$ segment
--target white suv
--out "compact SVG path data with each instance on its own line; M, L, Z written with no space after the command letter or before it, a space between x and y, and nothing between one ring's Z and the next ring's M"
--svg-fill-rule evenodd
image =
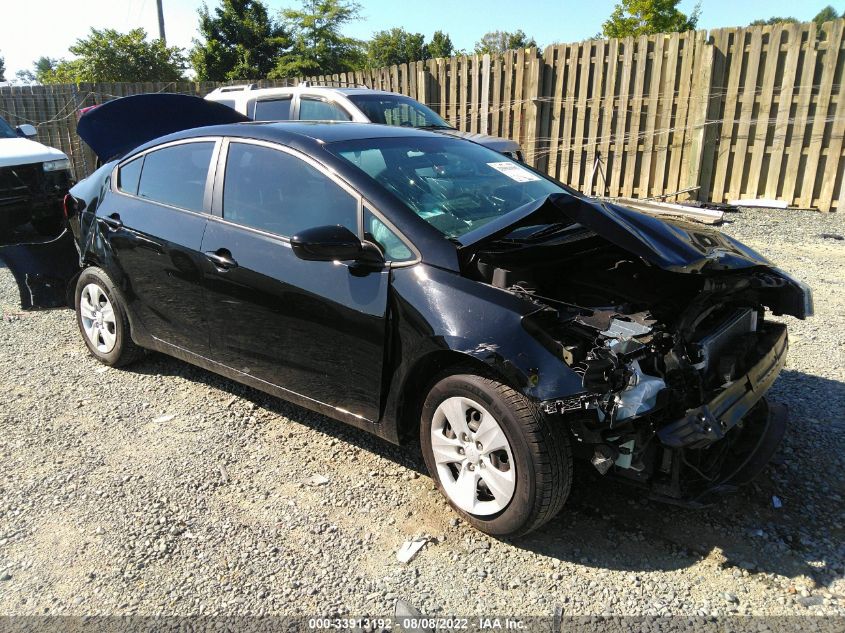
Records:
M0 116L0 235L29 221L40 234L53 235L59 231L64 221L63 198L72 184L69 159L66 154L57 149L43 145L34 140L37 135L36 128L28 123L13 128Z
M460 131L451 126L430 108L404 95L361 87L334 87L313 85L305 81L296 87L257 89L252 85L227 86L215 89L204 98L226 105L255 120L265 121L288 120L333 120L365 122L421 128L473 141L520 161L522 157L519 145L511 140L486 135Z

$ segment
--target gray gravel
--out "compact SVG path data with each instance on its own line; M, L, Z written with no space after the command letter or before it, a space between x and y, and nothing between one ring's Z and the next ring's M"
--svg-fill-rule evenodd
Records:
M485 614L551 615L557 607L567 614L845 614L844 478L845 462L845 242L818 237L823 233L845 234L845 216L797 212L749 210L733 216L725 230L759 249L815 289L817 317L802 323L790 318L792 348L788 368L773 387L773 398L788 402L793 418L781 456L751 488L705 512L689 511L643 501L633 492L588 479L560 516L538 532L513 543L490 539L460 522L436 492L414 448L398 449L353 429L164 356L153 355L127 370L106 369L87 354L69 310L20 314L11 273L0 268L0 614L391 614L396 598L405 598L426 614ZM398 564L394 554L406 539L425 534L432 539L410 564Z

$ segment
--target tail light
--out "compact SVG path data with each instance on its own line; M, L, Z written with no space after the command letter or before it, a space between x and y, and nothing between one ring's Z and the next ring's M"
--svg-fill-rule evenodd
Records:
M76 211L76 201L74 197L70 194L65 194L63 201L63 213L66 220L75 215Z

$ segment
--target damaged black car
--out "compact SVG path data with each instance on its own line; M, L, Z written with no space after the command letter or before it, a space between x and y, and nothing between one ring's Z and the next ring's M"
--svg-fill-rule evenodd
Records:
M457 513L481 530L499 536L524 534L554 517L568 498L575 460L591 463L601 475L627 480L650 497L687 505L704 505L753 478L773 455L786 428L785 410L768 403L764 395L786 363L787 329L768 315L812 316L811 290L749 248L713 229L666 221L583 196L533 170L477 144L410 129L350 123L237 123L224 111L204 110L202 129L162 116L161 128L126 121L134 96L101 106L79 132L103 160L103 167L73 189L69 214L83 269L75 281L75 303L81 336L93 355L108 365L125 365L149 350L163 352L402 444L419 439L429 473Z

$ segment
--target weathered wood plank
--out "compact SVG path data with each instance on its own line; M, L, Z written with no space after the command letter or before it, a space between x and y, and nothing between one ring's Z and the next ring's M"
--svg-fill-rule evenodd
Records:
M656 157L654 170L649 189L649 196L673 191L666 187L667 173L667 160L669 156L672 120L676 99L676 93L675 89L677 77L681 34L674 33L669 37L660 102L660 109L658 115L658 131L655 136L656 150Z
M728 35L733 34L733 44L730 49L727 43L722 53L727 56L727 65L728 79L724 99L725 105L718 150L716 157L711 199L717 202L725 202L725 193L727 188L728 168L732 151L732 142L736 125L738 96L740 88L740 79L742 72L746 33L746 29L738 29L734 31L727 30Z
M608 162L608 174L610 179L609 196L618 196L620 192L620 183L623 172L628 168L625 159L625 150L626 128L630 103L628 99L634 58L635 41L633 37L628 37L622 40L623 54L622 71L618 99L610 104L611 109L617 111L616 122L613 132L613 160Z
M815 78L816 60L816 27L815 23L810 23L805 27L806 39L803 44L804 58L800 73L796 80L798 87L798 99L795 109L795 115L793 119L787 152L787 164L783 179L783 185L780 199L785 200L792 205L800 195L800 191L796 191L796 186L804 145L805 132L808 122Z
M837 68L838 57L845 22L841 20L823 23L822 32L826 46L822 64L822 72L811 131L805 170L801 190L799 205L803 208L811 208L815 203L814 193L818 186L816 178L821 160L821 155L828 115L834 78ZM845 81L844 77L840 81Z
M661 34L650 37L654 43L648 99L643 105L647 107L645 133L643 139L643 151L639 171L638 198L650 196L652 167L655 160L655 132L660 98L664 51L667 36Z
M610 146L612 135L612 125L614 114L614 102L617 79L619 60L618 48L620 40L613 39L608 43L607 62L607 69L605 77L603 95L601 103L602 114L601 127L599 132L600 140L598 151L603 164L604 179L599 182L599 174L596 175L595 190L597 195L607 195L607 179L610 172L614 167L614 162L610 150Z
M552 76L552 89L553 97L550 110L550 119L547 173L553 177L558 178L559 153L561 130L561 120L565 86L566 58L568 47L559 45L554 47L555 61Z
M840 81L836 100L835 113L827 153L826 161L818 201L818 207L822 210L832 210L837 201L833 199L835 186L838 178L845 182L845 176L841 173L843 142L845 135L845 81ZM845 52L841 44L838 53L839 59L837 63L845 66ZM845 212L840 201L836 210L840 212ZM827 49L829 55L832 49ZM843 185L843 192L845 192L845 184Z
M683 46L677 93L677 106L675 115L672 119L672 130L669 142L670 148L666 193L676 191L689 185L682 186L680 182L682 175L687 173L689 166L689 153L692 137L689 118L692 111L690 102L692 86L696 78L692 75L695 55L704 55L698 51L703 42L703 32L688 32L680 39Z
M605 59L605 40L599 40L596 45L592 65L592 77L589 102L589 122L586 128L586 154L584 168L584 186L581 190L591 195L593 194L594 178L591 182L590 176L594 170L596 151L599 141L599 129L601 118L601 109Z
M648 62L649 40L648 36L644 35L638 38L636 54L636 71L634 79L634 87L632 101L630 109L631 113L629 131L626 136L627 142L626 164L621 196L632 197L637 172L642 110L646 69Z

